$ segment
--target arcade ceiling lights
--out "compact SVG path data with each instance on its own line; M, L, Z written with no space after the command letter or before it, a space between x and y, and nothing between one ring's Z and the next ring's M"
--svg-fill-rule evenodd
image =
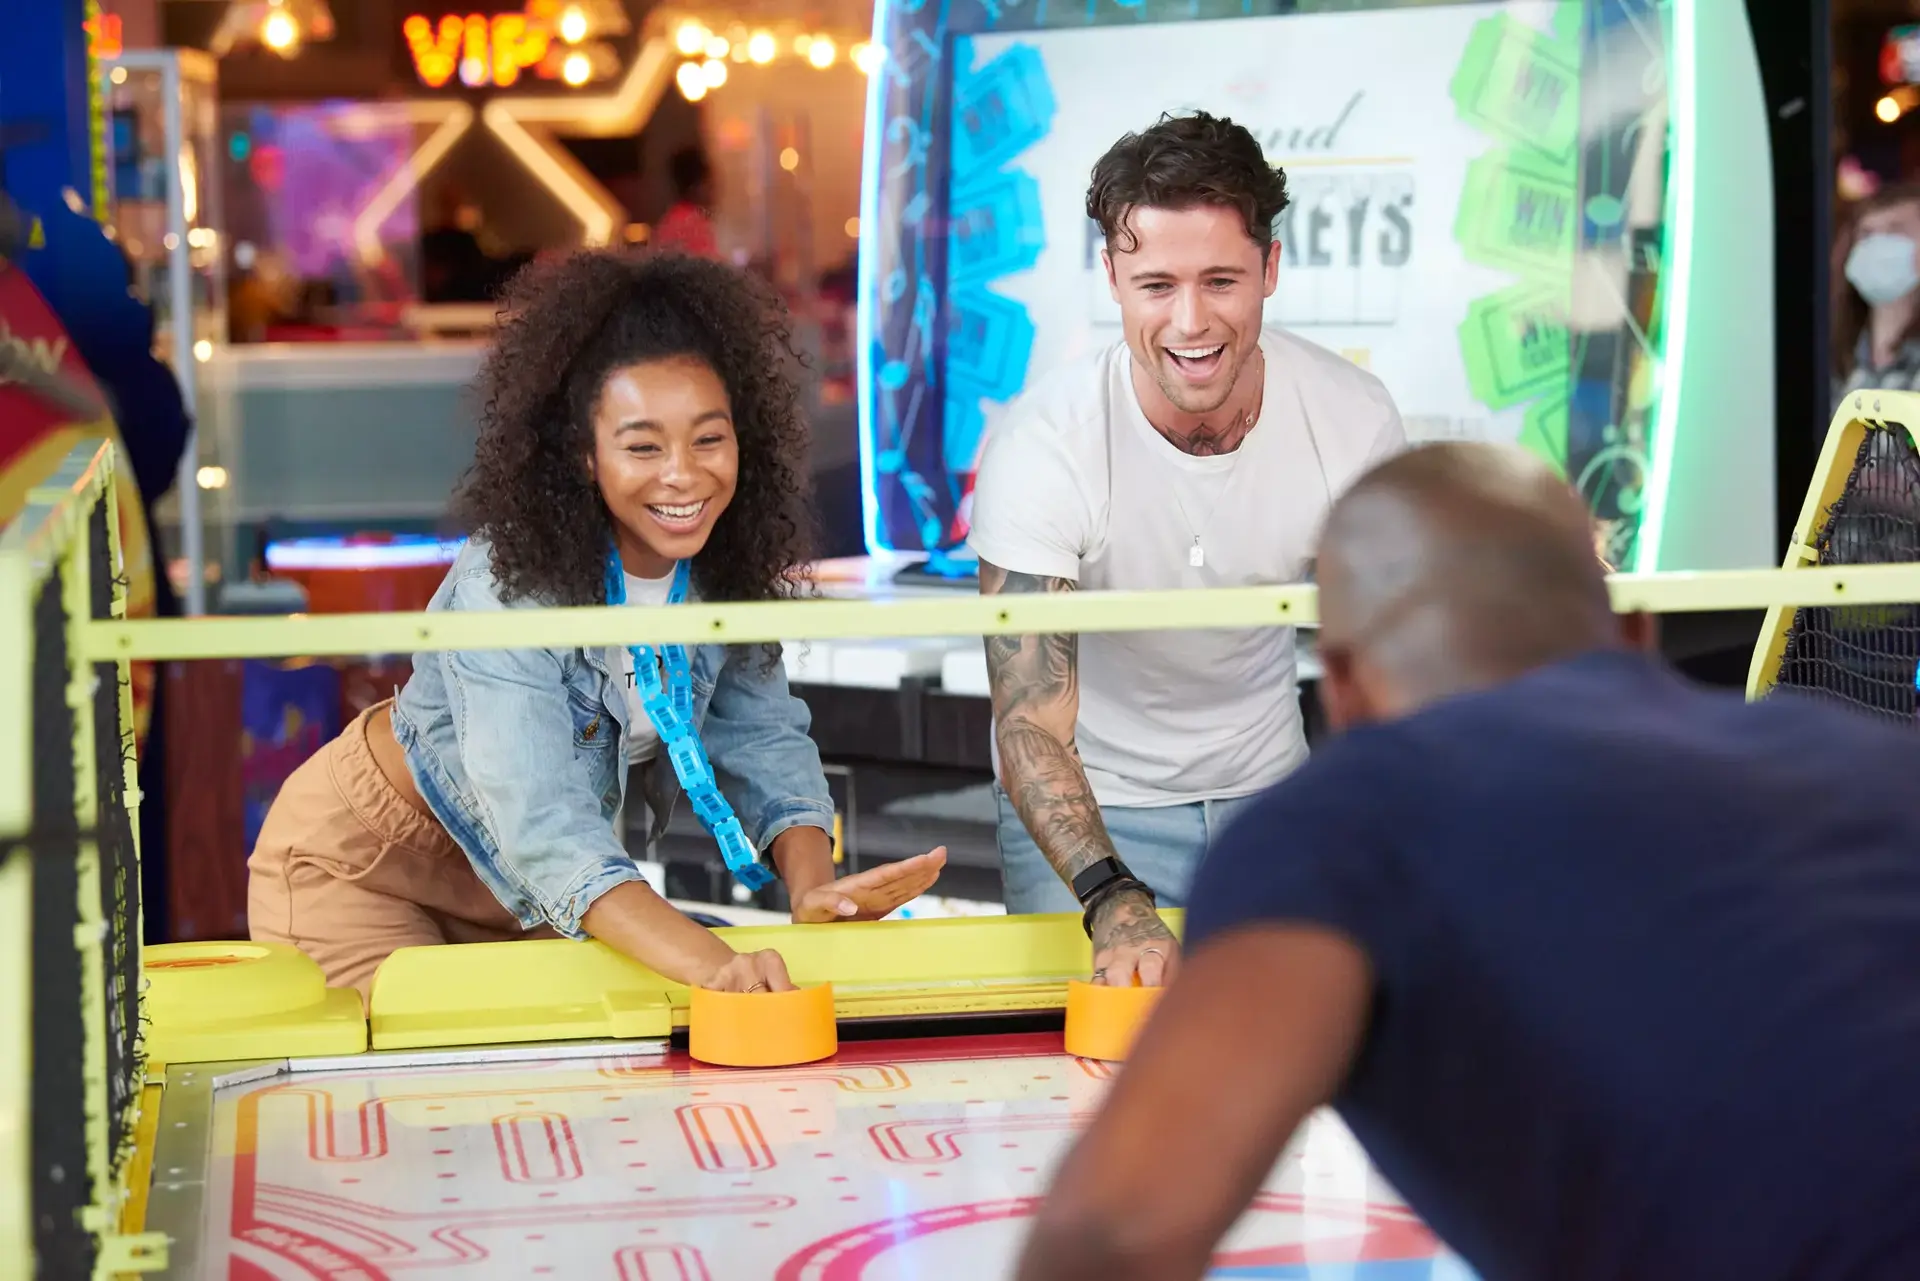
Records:
M863 74L871 74L881 61L882 50L865 39L804 28L792 23L760 25L677 14L663 15L662 27L671 33L674 50L680 60L674 75L675 84L687 101L699 101L728 82L729 64L765 66L781 61L798 61L822 71L838 65L843 55Z
M209 44L209 52L216 57L223 57L237 47L253 44L286 58L294 57L305 43L331 40L334 35L334 19L327 0L244 0L230 5L222 17Z
M496 136L528 173L551 191L581 224L583 242L590 246L611 244L626 212L553 135L619 137L637 134L671 84L689 101L698 101L727 82L730 65L764 66L794 61L822 71L849 64L869 76L880 66L880 50L861 37L776 22L759 24L679 11L650 15L631 61L609 65L592 51L612 43L602 38L626 32L624 12L616 0L527 0L522 11L484 17L404 17L401 30L421 82L428 87L505 89L476 105L446 94L406 102L411 118L432 131L416 152L354 217L354 239L362 260L376 263L384 254L381 225L476 122ZM534 89L541 82L557 92Z

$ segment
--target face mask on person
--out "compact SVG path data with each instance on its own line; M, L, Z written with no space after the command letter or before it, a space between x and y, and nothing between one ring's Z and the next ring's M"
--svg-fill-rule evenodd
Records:
M1913 239L1905 235L1882 233L1864 237L1852 249L1845 266L1845 276L1870 306L1883 306L1903 298L1920 285L1920 267L1916 267L1916 245Z

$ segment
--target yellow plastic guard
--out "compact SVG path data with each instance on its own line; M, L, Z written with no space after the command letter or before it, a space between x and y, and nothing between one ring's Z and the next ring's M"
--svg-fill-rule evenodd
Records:
M688 1022L689 992L596 942L542 940L407 948L392 953L375 977L370 999L371 1042L374 1049L419 1048L541 1040L664 1037ZM1085 976L1091 967L1091 948L1076 914L726 928L715 932L738 951L779 950L796 985L806 987L831 984L836 1014L841 1020L1057 1010L1066 1003L1068 979ZM1178 933L1183 915L1170 909L1161 916Z
M376 1050L553 1040L668 1037L673 1028L673 1006L666 981L600 943L552 939L403 948L390 955L376 974L369 998L371 1043Z
M143 971L147 981L146 1010L150 1020L144 1044L150 1063L165 1064L258 1058L359 1053L367 1048L367 1028L358 994L350 989L328 989L319 966L293 946L247 942L205 942L155 945L143 949Z
M720 1066L751 1067L791 1066L831 1057L838 1048L832 985L823 984L787 992L725 993L693 988L689 995L689 1053L695 1060Z
M1146 1021L1164 988L1131 986L1122 987L1076 981L1068 983L1064 1042L1067 1052L1078 1057L1109 1061L1121 1061L1126 1058L1139 1031Z

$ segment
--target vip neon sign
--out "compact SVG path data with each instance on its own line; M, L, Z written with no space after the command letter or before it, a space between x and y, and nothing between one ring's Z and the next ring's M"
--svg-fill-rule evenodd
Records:
M418 13L407 17L402 30L418 77L431 88L442 88L457 74L462 84L475 89L489 85L504 88L517 83L526 68L540 66L553 42L553 0L531 0L525 11L494 14L447 14L436 21Z

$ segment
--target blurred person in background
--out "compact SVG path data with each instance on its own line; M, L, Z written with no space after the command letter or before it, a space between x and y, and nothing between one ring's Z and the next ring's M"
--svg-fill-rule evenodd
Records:
M1858 390L1912 390L1920 386L1920 182L1891 186L1863 201L1835 240L1832 356L1835 411L1847 396Z
M482 240L483 216L479 207L458 187L448 187L439 194L435 223L421 235L421 288L423 301L430 303L471 303L487 301L505 283L508 267L491 255Z
M251 243L242 241L235 245L233 256L234 274L230 285L228 302L229 340L234 343L255 343L267 341L269 330L292 314L291 297L292 283L278 254L272 249L261 250Z
M689 147L676 152L669 161L670 178L675 192L675 201L661 218L652 238L653 248L675 250L702 257L716 259L720 256L712 218L714 197L712 169L704 153L699 148Z

